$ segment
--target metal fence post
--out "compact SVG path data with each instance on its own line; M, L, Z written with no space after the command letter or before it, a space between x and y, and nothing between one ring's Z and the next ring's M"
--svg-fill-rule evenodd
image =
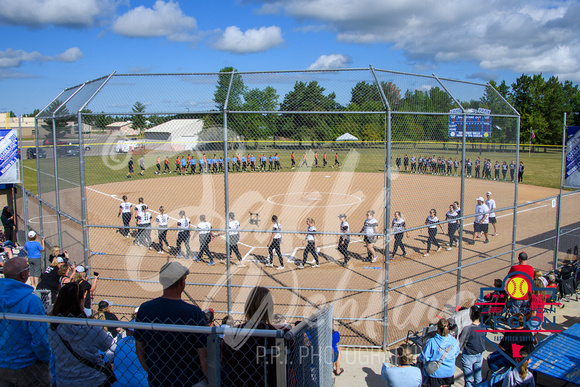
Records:
M461 178L460 201L461 214L459 215L461 216L466 213L464 207L465 205L465 163L466 157L466 134L467 130L466 123L466 114L464 110L463 125L462 145ZM461 301L460 296L461 289L462 269L463 242L464 226L464 222L465 221L461 220L459 231L458 252L458 262L457 281L456 306L459 306Z
M39 157L36 157L37 179L37 193L39 200L38 199L39 213L39 232L42 237L43 234L43 211L42 204L41 189L41 185L40 174L41 174ZM35 143L37 155L38 155L39 142L38 133L38 120L39 119L35 118ZM28 229L25 231L28 232ZM26 241L26 234L25 239Z
M57 216L56 223L57 223L58 241L59 246L62 246L62 232L61 227L60 208L59 187L58 174L57 151L56 123L55 114L54 112L52 116L53 142L53 154L54 158L53 162L54 168L55 192L56 216Z
M24 222L25 238L26 240L26 234L28 230L28 212L27 195L24 189L24 169L23 154L21 150L20 155L20 174L22 201L22 206L23 214L22 214ZM19 149L22 150L22 128L21 117L18 118L19 132L18 130L19 136ZM12 237L16 240L18 240L18 226L15 231L16 234ZM20 241L23 245L25 242Z
M79 138L79 150L80 184L81 206L81 217L82 227L84 259L85 267L89 266L89 258L90 250L88 234L87 223L87 205L85 185L86 185L85 176L84 146L82 135L82 113L79 113L78 116Z
M279 337L275 339L277 352L276 357L276 385L279 387L286 387L287 383L287 355L286 350L285 341L283 337Z
M558 265L558 257L560 245L561 216L562 202L562 197L564 181L565 165L566 131L567 113L564 113L562 145L561 167L560 176L560 187L557 206L556 223L556 241L555 245L554 256L553 269L556 270Z
M208 365L207 369L208 375L208 385L211 387L217 387L221 386L220 373L221 368L220 365L220 341L218 336L216 333L216 327L213 327L211 334L208 336L207 345L208 356L207 357Z
M516 241L517 235L517 220L518 198L519 174L520 152L520 118L518 115L517 122L517 131L516 139L517 137L516 145L517 143L516 154L516 164L515 175L516 177L514 193L514 199L513 222L512 246L511 255L511 265L513 266L515 262Z

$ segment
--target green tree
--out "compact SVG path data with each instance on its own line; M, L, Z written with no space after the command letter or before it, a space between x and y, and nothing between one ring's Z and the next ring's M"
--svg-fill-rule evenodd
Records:
M224 108L228 94L228 88L230 91L227 107L228 110L241 110L243 102L243 97L246 87L240 74L232 67L224 67L219 71L218 80L214 94L214 101L218 110L222 111Z
M69 124L67 123L75 118L71 115L66 107L59 108L62 103L58 99L54 101L43 111L42 116L44 118L41 122L41 126L46 132L46 138L52 141L53 135L53 128L57 139L61 139L65 137L69 129ZM54 119L52 118L53 114L57 115ZM54 121L54 127L53 124L53 119Z
M336 123L335 119L324 114L285 114L280 117L278 135L284 137L290 137L299 140L329 140L333 139L335 131L331 129L331 122ZM287 93L280 107L280 111L307 111L311 112L324 111L333 111L339 108L335 100L336 94L332 92L324 96L325 88L319 85L317 81L312 81L308 83L299 81L295 83L294 89Z
M238 123L237 132L246 139L259 139L268 138L274 136L276 127L276 114L238 114L235 121ZM262 90L257 88L246 90L243 96L244 100L241 110L248 111L276 111L279 104L278 100L279 96L275 88L268 86Z
M130 120L132 124L133 129L138 130L141 136L142 132L146 127L146 119L145 115L141 114L136 114L131 116ZM137 101L132 108L132 113L142 113L146 111L146 107L142 102Z

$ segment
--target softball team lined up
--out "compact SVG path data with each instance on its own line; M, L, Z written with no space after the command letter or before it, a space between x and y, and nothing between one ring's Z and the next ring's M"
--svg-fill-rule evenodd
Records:
M213 231L212 226L206 219L205 215L199 215L199 223L193 227L185 212L181 209L177 223L178 229L174 253L179 258L192 259L197 262L201 262L205 254L208 260L207 264L211 266L215 264L214 256L210 249L210 244L216 236L225 235ZM134 244L152 249L151 226L152 215L142 196L138 200L138 204L134 205L127 201L127 196L123 195L118 214L122 219L124 227L117 231L126 238L130 237L130 222L134 213L136 230L133 232ZM492 223L494 230L493 236L497 235L495 211L497 207L495 201L491 197L491 192L486 192L487 201L481 197L477 198L477 204L475 212L473 240L467 242L473 244L478 237L485 236L485 243L488 243L488 225ZM296 260L296 269L303 269L308 264L314 268L320 267L319 250L317 243L317 231L314 218L308 217L306 221L305 237L303 241L304 250L302 260ZM375 263L378 259L375 247L377 239L379 223L374 217L374 210L369 210L359 233L364 235L362 239L368 256L362 262ZM285 268L281 250L282 238L282 226L276 214L271 217L272 229L267 245L268 255L265 266L274 268L273 259L276 254L279 262L278 271ZM387 256L393 260L400 248L402 257L408 257L403 239L410 237L404 217L400 211L395 210L390 229L394 239L393 249ZM438 218L436 209L431 209L425 221L427 228L426 250L422 255L426 257L430 255L432 245L438 252L443 248L437 238L438 228L444 233L443 225ZM458 238L456 234L459 229L461 213L460 204L456 201L450 205L445 217L449 241L446 250L452 250L452 246L458 246ZM344 256L341 266L347 266L350 260L349 246L350 242L350 229L346 214L339 214L339 236L336 249ZM161 254L166 253L164 246L167 246L167 252L173 252L167 238L169 218L162 205L155 220L158 231L158 243L155 249ZM240 238L240 223L235 218L234 212L229 212L230 257L237 257L237 267L245 267L238 245ZM194 256L190 247L191 231L199 236L199 256ZM313 260L307 261L308 255L312 255ZM184 245L185 253L180 246Z
M463 167L463 161L449 157L447 159L443 156L424 156L421 154L418 158L413 155L410 159L406 153L403 158L398 155L395 159L395 165L400 172L407 172L421 174L429 174L451 176L459 176ZM493 165L491 159L484 158L483 161L478 156L473 163L469 158L465 163L465 176L469 178L473 177L484 179L502 181L507 181L508 170L510 181L514 182L516 171L518 172L518 182L523 182L523 178L525 167L523 161L520 161L519 168L512 159L509 165L504 160L501 165L497 159ZM473 169L475 169L475 173L472 175Z

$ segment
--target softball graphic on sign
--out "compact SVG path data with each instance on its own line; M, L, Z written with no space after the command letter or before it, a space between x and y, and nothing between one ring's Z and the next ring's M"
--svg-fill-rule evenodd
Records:
M524 278L518 277L511 277L508 281L506 285L506 291L510 296L512 298L517 300L526 299L529 291L529 285L528 281Z

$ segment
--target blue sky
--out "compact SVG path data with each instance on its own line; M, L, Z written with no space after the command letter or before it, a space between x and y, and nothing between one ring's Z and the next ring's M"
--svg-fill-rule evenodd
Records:
M551 75L578 83L580 77L580 1L418 0L234 0L209 1L48 0L0 0L0 112L13 110L16 114L27 114L46 105L63 89L116 71L122 73L215 72L228 65L242 71L319 69L332 68L367 68L371 64L376 68L480 82L505 80L510 84L523 73Z

